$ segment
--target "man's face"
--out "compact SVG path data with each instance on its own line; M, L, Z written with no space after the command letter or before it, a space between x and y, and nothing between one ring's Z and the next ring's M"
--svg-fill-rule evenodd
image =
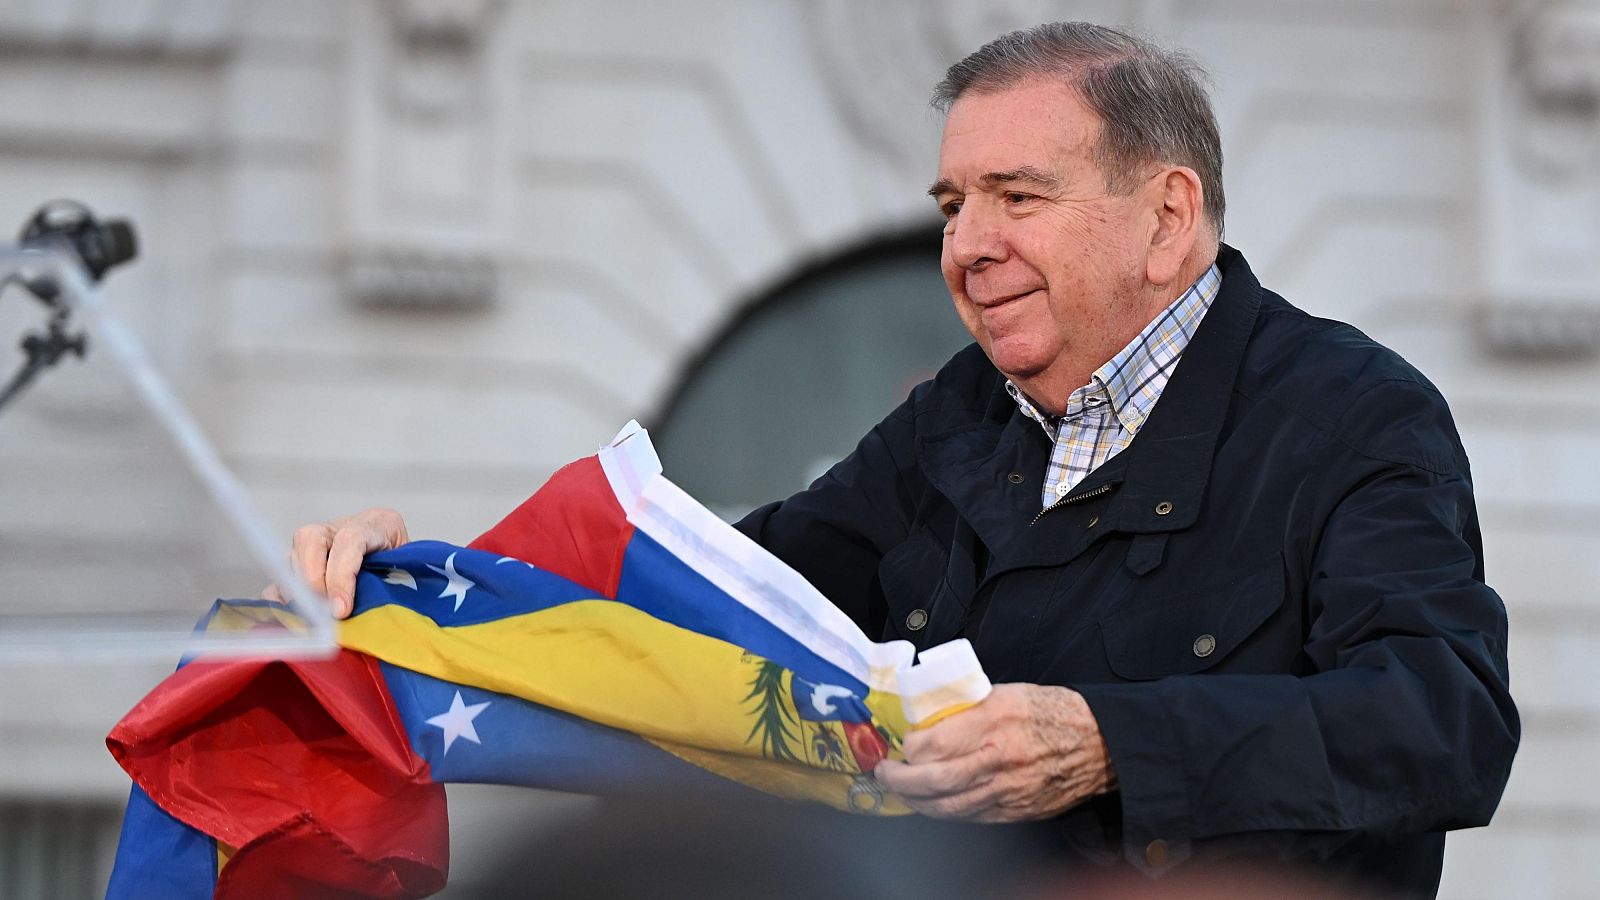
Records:
M930 191L945 216L942 269L959 317L995 365L1037 402L1058 413L1069 394L1140 331L1154 314L1141 299L1147 293L1145 256L1155 219L1140 212L1141 190L1128 197L1108 195L1105 177L1090 157L1101 121L1068 86L1032 80L998 92L962 96L950 110L942 137L938 179Z

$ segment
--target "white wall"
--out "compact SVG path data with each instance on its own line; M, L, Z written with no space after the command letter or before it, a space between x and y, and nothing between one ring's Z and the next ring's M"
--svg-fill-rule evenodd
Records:
M1514 689L1525 714L1525 747L1495 826L1450 839L1445 896L1585 896L1600 880L1600 797L1592 770L1600 704L1584 666L1600 649L1599 476L1600 362L1555 340L1509 345L1493 313L1511 310L1513 323L1557 312L1581 331L1600 304L1591 281L1522 275L1584 265L1570 246L1600 248L1596 209L1567 202L1599 191L1600 132L1528 125L1507 50L1518 4L1461 0L1139 0L1061 3L792 0L654 3L265 0L261 2L10 4L0 22L0 227L59 194L138 220L145 252L107 285L278 529L380 503L405 509L415 534L466 541L538 484L558 464L589 451L629 416L647 415L725 317L769 284L871 234L925 223L939 125L923 99L945 64L1001 30L1048 18L1079 17L1132 25L1193 49L1213 70L1227 161L1230 235L1268 285L1315 313L1352 320L1423 367L1450 397L1474 463L1491 577L1511 609ZM52 372L0 424L0 584L27 583L41 562L76 573L84 593L183 571L186 545L217 539L167 500L179 475L158 440L132 447L105 438L129 399L107 371ZM168 663L80 671L10 667L0 699L0 793L113 797L126 786L97 741ZM363 305L357 295L400 277L435 278L451 304L406 308ZM1525 172L1526 140L1550 142L1579 163L1553 174ZM7 293L0 305L8 345L27 303ZM1592 3L1575 3L1558 34L1582 36ZM17 475L50 460L69 490ZM256 591L254 583L199 586L199 594ZM482 304L485 271L498 285Z

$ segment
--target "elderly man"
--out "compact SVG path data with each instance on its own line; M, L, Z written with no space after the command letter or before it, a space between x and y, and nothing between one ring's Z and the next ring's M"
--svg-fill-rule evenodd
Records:
M976 340L870 432L855 451L804 492L751 513L739 527L802 573L872 633L928 646L966 635L998 686L983 704L906 739L905 762L880 766L879 780L927 815L985 822L1048 821L1066 854L1160 873L1192 857L1306 861L1330 877L1426 897L1437 892L1446 829L1487 823L1507 778L1520 727L1507 689L1506 622L1502 602L1486 584L1466 457L1441 394L1404 360L1348 325L1308 316L1259 284L1239 252L1220 243L1224 209L1219 136L1208 98L1187 61L1114 30L1073 22L1002 36L951 68L936 97L947 113L933 197L945 219L943 271L958 314ZM372 512L296 533L300 567L346 609L360 555L406 539L397 514Z

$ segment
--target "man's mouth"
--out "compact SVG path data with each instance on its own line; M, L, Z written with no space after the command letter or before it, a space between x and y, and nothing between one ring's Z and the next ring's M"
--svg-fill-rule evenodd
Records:
M1035 293L1041 289L1029 289L1024 291L1003 295L995 298L982 300L973 298L974 304L980 308L986 310L993 309Z

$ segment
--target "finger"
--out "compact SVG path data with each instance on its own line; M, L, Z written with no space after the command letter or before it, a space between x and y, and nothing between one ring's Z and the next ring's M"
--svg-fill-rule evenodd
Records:
M1046 790L1032 778L1011 773L997 773L991 777L966 789L935 797L902 797L905 803L916 811L935 817L987 823L1014 822L1045 818L1082 801L1087 795L1081 791L1057 792Z
M291 562L295 570L311 588L319 593L326 594L325 576L329 549L332 541L333 530L329 525L317 524L303 526L295 531L291 540Z
M1002 803L997 802L982 809L976 810L964 818L968 821L987 824L999 824L1031 820L1039 818L1030 809L1006 806Z
M921 763L887 762L881 764L875 773L884 786L904 798L938 798L959 794L989 783L997 773L998 754L992 746L986 746L979 751L949 760L939 760Z
M929 798L902 798L908 806L922 814L944 819L975 821L1002 821L1009 812L998 805L999 793L992 783L985 783L951 795Z
M269 584L261 593L261 598L272 602L281 603L286 602L277 585L275 584Z
M335 616L342 617L349 615L352 610L357 576L367 553L389 548L383 534L362 526L348 526L336 532L325 560L326 593L334 608Z
M403 517L396 510L384 508L371 508L348 520L336 520L335 525L341 527L348 524L363 526L376 536L372 541L371 551L395 548L407 543L409 539Z
M993 730L993 724L981 704L957 715L944 719L929 727L912 731L906 735L902 747L902 755L909 761L917 763L955 758L975 752L985 744Z

